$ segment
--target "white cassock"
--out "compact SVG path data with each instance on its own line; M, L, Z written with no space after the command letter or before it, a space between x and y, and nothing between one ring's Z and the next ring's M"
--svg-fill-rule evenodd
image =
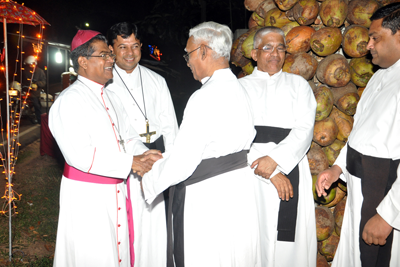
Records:
M252 74L239 80L249 95L254 115L254 125L276 127L288 129L292 129L289 135L278 144L273 142L265 143L253 143L247 160L250 165L258 158L268 155L279 165L271 177L280 172L288 174L298 163L299 171L299 190L298 209L295 234L295 242L289 242L277 241L277 226L280 201L276 188L269 180L254 174L257 178L255 189L258 207L260 227L260 237L262 256L262 266L303 266L316 266L317 246L314 204L312 189L312 179L306 154L312 141L316 109L316 102L312 90L307 82L300 76L287 73L281 71L272 76L255 68Z
M358 104L354 120L353 128L348 140L351 147L364 155L382 158L390 158L394 160L400 159L400 93L398 79L400 71L400 59L395 64L388 68L378 70L372 77L366 87ZM342 168L343 174L341 177L347 184L347 199L341 231L340 241L333 262L332 266L343 267L361 267L359 243L359 226L361 218L361 208L363 201L363 197L361 189L361 179L348 173L346 169L346 163L347 143L334 164ZM400 179L396 179L390 190L376 209L379 215L389 224L394 228L391 259L390 266L400 266L400 240L399 236L400 222Z
M71 166L83 172L121 179L127 179L131 170L133 155L142 153L147 150L140 140L139 136L129 124L129 120L118 99L113 93L103 89L103 85L94 82L79 75L78 80L62 92L51 108L49 118L49 127L67 163ZM126 208L126 198L127 194L125 183L113 184L99 184L73 180L62 176L60 192L60 209L54 262L54 266L79 266L92 267L130 266L128 230ZM119 133L125 142L126 154L119 142ZM112 121L116 126L112 127Z
M164 142L166 150L171 149L178 129L176 117L171 97L165 79L161 76L145 67L139 65L134 69L132 73L128 73L115 64L113 72L113 84L110 84L107 88L116 93L123 104L125 110L127 111L131 124L139 134L146 132L146 121L140 109L145 112L149 120L149 132L156 131L156 134L151 136L151 143L163 135ZM137 175L132 175L131 188L135 237L134 245L135 249L135 266L138 267L166 266L166 223L164 197L161 193L152 204L147 204L144 199L143 193L140 186L140 182ZM146 143L146 137L141 137L142 141ZM143 92L144 94L144 104L143 101Z
M207 77L202 80L203 86L192 95L188 102L184 113L184 117L172 149L165 154L164 158L155 163L152 170L143 176L143 186L146 200L150 203L161 193L170 186L175 185L189 178L203 159L220 157L244 150L249 149L255 134L252 115L248 100L245 92L230 69L221 69L214 72L211 78ZM258 266L258 225L255 202L253 194L252 174L250 168L247 167L222 174L192 185L187 186L184 214L184 236L185 266L230 267L247 267Z

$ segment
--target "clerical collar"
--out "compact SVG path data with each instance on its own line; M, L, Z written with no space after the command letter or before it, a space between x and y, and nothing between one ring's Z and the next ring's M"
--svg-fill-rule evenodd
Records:
M90 85L89 88L89 89L93 90L93 89L97 90L101 89L100 90L104 87L104 85L96 82L83 76L79 75L78 75L77 79L79 79L83 84L87 86Z
M229 72L230 70L230 68L226 68L222 69L219 69L214 71L214 73L210 76L205 77L202 79L201 80L202 85L204 85L214 76L218 76L218 73L223 73L228 70Z
M253 73L254 73L258 76L269 79L274 79L278 77L279 77L282 72L282 69L278 72L272 75L272 76L268 74L270 73L268 73L263 71L258 70L257 66L256 68L255 66Z

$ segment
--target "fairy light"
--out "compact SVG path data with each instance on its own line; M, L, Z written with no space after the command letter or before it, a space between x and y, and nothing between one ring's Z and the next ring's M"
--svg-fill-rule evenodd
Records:
M9 123L10 143L6 146L0 143L0 166L3 170L2 173L7 174L5 178L7 180L4 195L0 198L5 200L0 210L0 215L3 214L8 217L8 208L11 207L12 215L18 214L16 202L21 200L22 194L18 194L13 188L13 184L8 181L12 181L12 177L15 173L15 165L18 158L19 149L21 145L19 142L19 138L20 118L25 107L32 87L32 81L35 69L31 72L31 77L26 80L28 86L29 83L29 88L24 98L10 96L10 106L8 107L10 111ZM35 59L39 59L39 55L42 51L42 47L43 29L45 28L42 24L37 35L38 41L34 44ZM8 138L6 129L1 127L0 135L4 144L5 138ZM9 164L7 163L8 157L3 157L3 155L7 155L7 148L10 147L10 152L9 156L10 160ZM7 119L5 115L0 113L0 124L5 119ZM18 73L13 73L14 80L11 84L17 80ZM18 30L20 41L25 37ZM5 68L4 65L0 65L0 70L4 72ZM26 53L22 51L18 54L23 55ZM21 59L17 58L15 62L20 62ZM19 45L17 45L17 50L21 49ZM37 13L33 12L31 13L34 15ZM24 68L20 69L24 71Z

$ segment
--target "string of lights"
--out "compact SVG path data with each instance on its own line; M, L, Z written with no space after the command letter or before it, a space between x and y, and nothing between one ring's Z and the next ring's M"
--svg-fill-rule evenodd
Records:
M0 145L0 168L4 168L5 179L7 180L4 195L0 198L5 200L0 210L0 214L7 216L10 205L12 210L12 215L18 214L15 201L21 201L22 194L18 194L13 188L13 184L9 183L15 173L15 166L17 162L20 144L19 141L19 134L21 118L24 109L33 107L27 106L27 101L32 89L32 82L36 67L36 63L34 69L30 71L31 75L27 80L29 84L28 90L23 97L22 88L19 89L19 94L17 96L9 95L9 106L7 107L10 111L9 124L5 126L10 128L10 143L5 142L8 138L6 129L3 126L3 120L7 120L6 114L0 114L0 119L1 129L0 136L2 142ZM17 32L18 38L16 64L12 82L9 90L18 90L17 88L14 88L15 81L19 80L21 85L24 83L22 75L18 76L17 71L17 67L20 60L19 54L21 57L21 61L25 51L20 51L20 45L18 45L24 41L25 36L21 34L22 30L22 25L20 25L20 31ZM38 34L37 35L37 41L32 44L36 59L38 59L40 54L42 51L42 39L45 26L41 26ZM8 163L7 158L1 155L7 155L7 147L2 144L7 144L10 148L10 170L7 170ZM0 66L0 70L5 71L4 62L1 62ZM25 69L21 67L23 71Z

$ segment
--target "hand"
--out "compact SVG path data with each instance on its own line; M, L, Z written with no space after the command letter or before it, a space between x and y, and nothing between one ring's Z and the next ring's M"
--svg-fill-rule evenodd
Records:
M319 174L316 183L316 190L319 197L323 196L327 196L327 194L325 190L328 190L335 181L337 181L342 171L340 167L336 165L333 165L332 167L324 171Z
M290 201L288 200L291 198L293 198L294 192L293 194L293 189L292 185L290 181L286 176L281 173L278 173L269 180L273 183L277 190L279 198L282 200Z
M154 149L149 149L151 150L147 150L147 151L142 154L144 155L155 154L162 155L161 151Z
M142 176L149 171L150 171L153 165L156 160L155 159L151 159L152 156L156 156L153 154L147 155L141 154L143 155L135 156L133 157L132 168L132 170L133 172L138 174L138 175Z
M377 214L370 218L365 225L362 235L362 239L364 240L366 244L371 245L371 244L378 245L384 245L386 242L386 240L393 228L378 214Z
M37 89L37 84L32 83L31 87L33 91L36 91Z
M256 160L252 163L251 168L253 168L257 165L258 165L254 172L255 174L263 177L267 179L269 179L271 175L275 170L278 164L270 157L269 156L265 156Z
M160 153L150 153L146 154L146 151L143 155L143 157L139 160L143 162L143 161L147 161L152 162L151 165L152 165L157 161L162 158L163 158L162 154Z

